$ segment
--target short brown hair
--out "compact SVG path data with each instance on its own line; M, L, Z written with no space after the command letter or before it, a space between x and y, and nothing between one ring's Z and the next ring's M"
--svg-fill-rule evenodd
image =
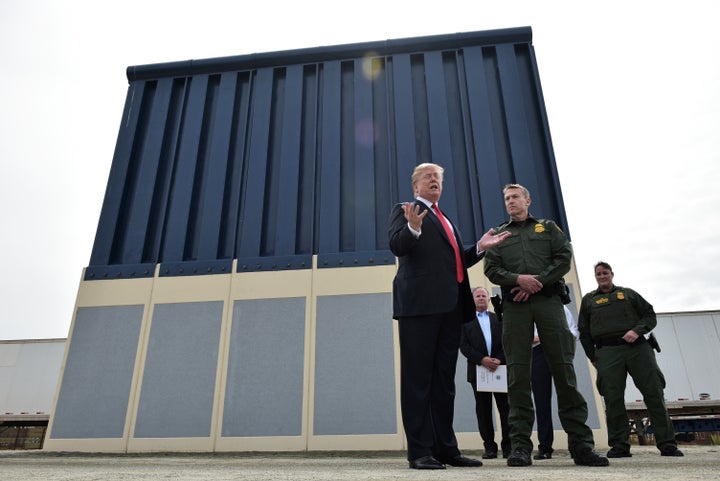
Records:
M522 193L525 198L529 199L531 198L528 189L523 186L519 184L506 184L503 189L503 194L505 194L508 189L517 189L521 190Z
M609 270L612 274L613 272L612 267L606 262L602 261L598 261L594 266L594 272L597 268L598 267L602 267Z

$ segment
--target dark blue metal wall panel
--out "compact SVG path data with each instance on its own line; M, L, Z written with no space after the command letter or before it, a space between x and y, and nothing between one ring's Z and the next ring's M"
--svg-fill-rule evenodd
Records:
M393 112L405 112L410 114L399 116L392 115L395 120L392 124L395 141L395 163L397 167L391 174L396 180L392 194L393 201L403 201L413 196L409 181L410 174L417 163L417 153L415 107L412 85L412 61L410 55L395 55L393 65ZM400 172L405 172L407 175L396 175Z
M481 195L481 193L491 192L497 188L497 179L501 178L498 163L486 160L498 158L498 148L494 134L495 128L492 114L489 82L486 78L486 65L490 66L490 72L495 69L492 57L486 54L483 47L469 47L464 50L464 54L466 69L467 105L470 125L468 138L475 151L485 153L484 158L476 154L474 167L479 172L478 178L478 190L475 198L482 199L474 209L480 219L492 219L495 214L504 207L500 196Z
M202 169L203 127L208 87L208 75L196 75L189 80L185 94L179 143L166 218L166 224L160 261L174 261L183 260L192 249L193 222L197 217L197 211L192 211L194 194L201 178Z
M298 209L299 189L300 185L298 181L301 177L301 136L302 130L297 127L303 125L302 109L303 105L303 67L297 65L287 68L286 93L283 98L283 107L282 125L280 131L282 135L278 174L278 186L277 191L271 191L275 210L286 210L286 216L274 215L276 223L274 227L275 233L275 244L271 255L292 255L296 253L296 232L298 224Z
M225 191L224 190L227 173L232 133L233 102L235 97L237 75L226 73L221 76L217 89L217 94L212 104L214 111L210 121L211 125L207 155L207 161L204 166L203 176L205 180L199 190L198 217L198 228L196 234L197 243L196 256L200 259L212 259L218 257L220 253L220 238Z
M323 226L322 230L317 230L319 252L340 252L340 217L341 139L341 93L339 88L341 77L341 62L330 61L325 64L322 86L322 97L320 127L319 133L321 149L318 153L320 169L320 182L318 195L319 205L319 225Z
M383 78L376 81L371 80L368 74L373 74L363 67L369 63L362 59L354 61L354 120L353 118L355 140L351 143L354 148L354 169L347 178L351 181L352 198L344 204L352 207L344 214L354 222L350 230L355 234L352 242L348 242L349 251L369 251L377 248L376 237L377 225L374 213L376 212L376 177L375 173L376 169L374 151L377 126L375 120L382 117L382 112L374 112L374 98L373 85L377 84L382 85Z
M394 263L387 245L387 218L393 203L412 199L410 175L415 164L432 161L445 167L445 190L441 207L459 224L468 243L506 219L501 190L505 183L520 182L532 190L534 215L557 219L566 231L567 226L529 27L414 38L127 68L130 86L92 255L86 279L151 275L158 263L161 275L190 275L227 272L235 258L241 271L308 268L315 254L321 267Z
M141 108L145 82L138 85L130 85L123 114L122 122L110 171L105 197L100 216L101 221L98 227L92 255L90 261L90 265L116 264L118 259L112 255L118 244L122 242L122 235L121 230L124 225L121 219L122 206L125 193L130 187L126 181L130 168L131 151L133 146L133 138Z
M243 201L241 205L244 215L241 215L241 223L239 230L240 243L238 247L238 257L244 257L260 256L267 253L262 251L262 235L265 228L263 221L266 208L266 187L270 149L270 134L272 107L273 69L264 68L257 72L253 101L248 166L245 176Z

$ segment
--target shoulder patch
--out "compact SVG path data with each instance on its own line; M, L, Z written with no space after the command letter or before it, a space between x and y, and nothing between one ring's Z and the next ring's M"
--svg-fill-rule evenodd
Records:
M546 227L547 228L554 229L564 234L562 230L557 223L551 220L547 219L542 219L541 221Z

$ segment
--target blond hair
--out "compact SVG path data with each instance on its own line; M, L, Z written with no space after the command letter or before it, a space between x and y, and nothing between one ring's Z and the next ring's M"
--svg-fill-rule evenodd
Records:
M415 167L411 177L411 184L414 192L415 184L419 181L424 171L431 169L436 170L439 174L440 180L442 183L443 179L444 168L439 165L432 163L421 163Z

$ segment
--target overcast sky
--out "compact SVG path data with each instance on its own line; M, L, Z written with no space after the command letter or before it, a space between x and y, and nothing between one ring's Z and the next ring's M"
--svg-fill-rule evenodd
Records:
M483 1L384 1L345 2L341 0L277 1L173 1L0 0L0 218L2 229L0 240L0 340L67 337L82 271L89 261L127 91L127 66L410 37L531 26L556 159L583 293L595 288L592 265L601 258L614 266L616 284L635 288L660 312L720 310L720 221L715 219L720 201L720 13L715 1Z

